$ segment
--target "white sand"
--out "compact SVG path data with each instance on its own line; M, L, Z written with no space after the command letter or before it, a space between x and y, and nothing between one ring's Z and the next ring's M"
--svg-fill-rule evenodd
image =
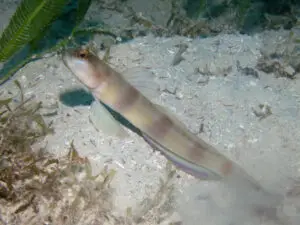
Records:
M300 163L299 157L300 135L300 81L283 78L276 78L272 75L259 72L259 79L239 73L236 68L236 60L239 60L242 66L254 67L259 57L262 40L260 36L223 35L212 38L193 40L177 37L167 39L150 37L139 38L130 42L113 47L111 53L111 65L119 71L139 67L143 72L153 74L163 90L173 91L177 86L177 91L175 95L161 91L159 96L155 101L170 109L194 132L198 131L203 122L205 131L198 136L218 147L223 154L237 162L265 186L269 189L284 193L290 188L294 180L299 179ZM16 77L25 88L26 96L35 96L47 106L59 103L58 115L50 118L57 133L47 138L48 148L56 154L65 154L72 139L81 156L86 156L97 166L101 168L105 165L118 170L113 185L116 189L116 208L123 213L127 206L134 206L146 196L150 196L158 189L159 179L163 176L166 159L157 152L154 152L139 136L129 131L129 138L122 140L112 137L108 137L102 132L97 132L89 121L90 110L87 106L68 107L59 102L59 93L80 86L73 75L66 68L59 57L56 56L29 63L17 73ZM258 217L250 216L233 206L227 210L220 211L219 207L226 206L230 200L230 196L219 183L199 181L180 172L181 177L175 180L176 190L179 194L178 201L179 212L184 224L219 225L240 224L278 224L273 221L261 221ZM176 66L170 66L177 49L175 45L181 41L190 45L184 55L185 60ZM252 108L258 109L258 105L266 103L270 106L273 114L260 121L253 112ZM206 67L214 73L205 83L206 77L193 73L198 66L203 71ZM0 88L1 90L15 93L16 89L11 82ZM232 70L225 78L221 71L232 65ZM210 195L217 199L218 206L211 205Z

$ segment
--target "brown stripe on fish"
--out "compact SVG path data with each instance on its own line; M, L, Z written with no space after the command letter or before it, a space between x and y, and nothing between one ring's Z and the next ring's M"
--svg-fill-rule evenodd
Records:
M232 162L228 161L226 162L222 165L221 170L222 174L225 176L229 175L232 171L233 167Z
M149 126L145 128L147 132L147 133L151 134L151 136L160 140L164 140L163 139L167 134L174 126L174 125L171 119L167 116L163 114L161 114L157 120L153 121L153 123L149 124Z
M112 107L117 111L120 113L122 113L133 106L138 100L141 96L137 89L136 89L133 87L128 85L122 90L120 90L118 97L115 102L112 103Z
M201 162L205 156L205 151L203 147L200 143L196 142L197 143L194 143L192 147L186 150L188 158L191 159L192 159L198 162Z

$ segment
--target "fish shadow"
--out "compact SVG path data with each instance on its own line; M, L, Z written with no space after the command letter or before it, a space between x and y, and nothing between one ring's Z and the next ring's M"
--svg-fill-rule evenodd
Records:
M68 90L64 92L62 92L59 96L60 102L65 105L70 107L83 106L90 106L95 100L93 96L88 92L82 88L78 88L76 89ZM109 112L114 118L116 120L124 126L132 131L142 137L142 132L125 118L119 113L115 111L105 104L100 101Z

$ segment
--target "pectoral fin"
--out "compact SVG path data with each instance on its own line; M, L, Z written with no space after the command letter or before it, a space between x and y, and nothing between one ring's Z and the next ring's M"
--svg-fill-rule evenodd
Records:
M92 103L91 108L91 113L90 117L91 121L92 122L96 129L100 130L106 134L110 136L114 136L120 138L124 138L128 137L128 134L120 123L121 122L117 121L105 107L102 103L97 100L96 100Z

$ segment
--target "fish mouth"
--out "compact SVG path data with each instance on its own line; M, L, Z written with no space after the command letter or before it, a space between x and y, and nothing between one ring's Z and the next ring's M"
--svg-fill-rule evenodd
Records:
M73 49L67 49L69 50L65 50L62 54L62 60L65 65L65 66L69 68L68 63L69 65L69 60L72 58L74 51Z

